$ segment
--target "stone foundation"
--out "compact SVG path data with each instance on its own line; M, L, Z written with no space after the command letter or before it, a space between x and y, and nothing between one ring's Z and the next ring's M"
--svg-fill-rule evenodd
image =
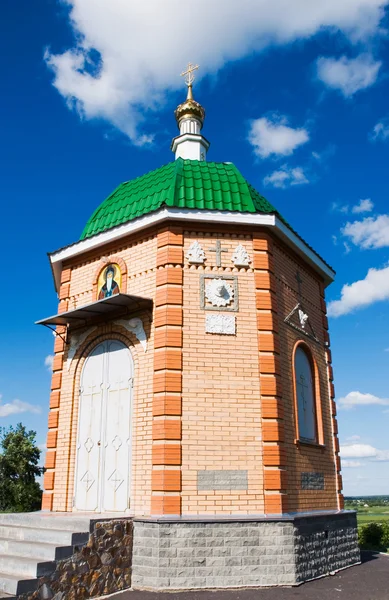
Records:
M82 600L109 594L129 588L131 584L131 569L133 524L131 520L113 520L109 521L94 522L88 541L85 545L74 547L74 554L67 559L56 561L55 568L50 575L38 578L36 591L19 595L17 600Z
M274 519L256 518L200 520L134 519L134 534L132 588L162 589L225 588L231 587L295 585L313 578L317 578L359 563L360 555L357 540L356 513L345 511L340 513L299 515Z

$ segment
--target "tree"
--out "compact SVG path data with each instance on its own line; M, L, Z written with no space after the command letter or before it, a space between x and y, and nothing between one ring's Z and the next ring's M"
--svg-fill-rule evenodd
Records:
M27 430L20 422L15 428L0 428L0 512L28 512L40 509L42 493L39 483L34 479L43 473L45 469L38 465L41 453L36 444L36 432Z

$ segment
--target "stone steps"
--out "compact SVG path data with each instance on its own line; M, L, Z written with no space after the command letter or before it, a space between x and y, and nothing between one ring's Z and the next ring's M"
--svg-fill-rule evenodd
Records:
M12 599L16 595L34 591L37 587L37 580L35 577L29 578L21 578L17 576L7 573L0 573L0 593L4 592L4 593L9 595Z
M70 557L74 552L74 546L81 545L87 542L91 525L91 518L77 515L68 515L37 512L39 513L11 514L0 514L0 597L11 599L18 595L35 590L37 586L37 578L51 574L55 570L56 561Z

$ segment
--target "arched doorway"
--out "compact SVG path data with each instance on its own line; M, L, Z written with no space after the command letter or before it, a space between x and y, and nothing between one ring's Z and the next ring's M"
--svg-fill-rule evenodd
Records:
M103 512L126 510L129 506L130 461L131 451L131 423L134 367L130 352L124 344L115 340L108 340L97 345L86 359L81 376L76 464L74 510Z

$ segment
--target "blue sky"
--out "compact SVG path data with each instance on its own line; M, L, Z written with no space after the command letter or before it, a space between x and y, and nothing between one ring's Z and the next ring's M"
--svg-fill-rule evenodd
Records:
M346 494L389 493L389 204L388 200L389 118L388 2L377 0L293 0L244 0L230 2L197 0L197 9L176 0L126 0L35 0L3 0L0 39L2 68L0 168L2 191L2 252L7 270L1 304L0 369L0 427L22 422L36 430L39 444L45 443L50 376L45 360L53 351L53 338L49 331L33 325L35 320L56 313L57 303L46 253L77 240L91 212L117 185L173 160L169 144L176 131L173 111L185 93L179 74L190 59L201 65L194 91L207 113L203 133L211 143L208 160L234 162L244 175L337 271L336 281L326 290L331 312L330 329L335 372Z

